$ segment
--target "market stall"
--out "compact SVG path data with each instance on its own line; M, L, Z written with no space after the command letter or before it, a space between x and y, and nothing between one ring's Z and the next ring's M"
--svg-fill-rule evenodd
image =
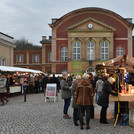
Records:
M24 76L29 75L29 77L32 73L33 75L38 74L43 74L43 72L38 70L29 69L25 68L15 67L4 66L0 66L0 72L5 74L6 71L7 78L10 84L9 87L8 92L9 94L16 93L20 93L22 92L22 88L23 82L24 82L26 77Z
M118 96L114 96L110 95L109 97L109 101L112 101L117 102L115 106L116 108L116 105L118 110L117 115L116 121L114 126L115 128L118 118L119 114L121 113L123 114L124 112L128 114L129 114L129 112L132 107L132 106L130 107L131 104L134 100L134 86L131 82L129 78L130 78L130 73L134 73L134 67L133 69L134 63L134 58L127 55L123 55L121 56L120 56L105 62L100 63L96 66L101 70L101 69L103 70L107 73L113 73L113 77L115 77L116 81L118 84L117 93L118 91Z

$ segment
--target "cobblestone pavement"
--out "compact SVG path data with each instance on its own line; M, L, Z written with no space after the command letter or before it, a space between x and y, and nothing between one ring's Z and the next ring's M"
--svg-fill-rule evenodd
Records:
M100 108L97 104L93 105L95 106L95 119L91 119L90 122L90 130L80 130L79 125L78 127L74 126L72 118L71 119L63 119L63 101L60 96L60 94L59 93L58 101L54 103L52 98L50 99L45 103L44 95L40 93L41 94L31 94L27 95L27 102L24 102L24 96L21 96L9 97L9 103L3 106L0 106L0 134L89 134L87 133L94 134L134 134L134 128L127 126L120 126L118 122L117 126L114 129L113 124L113 103L110 103L110 105L108 109L109 124L108 125L100 124L99 122L99 118ZM69 111L69 115L72 117L72 109L70 106Z

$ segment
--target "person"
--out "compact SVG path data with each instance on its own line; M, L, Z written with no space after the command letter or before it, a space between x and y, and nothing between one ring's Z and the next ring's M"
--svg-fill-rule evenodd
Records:
M72 75L69 75L67 79L67 81L70 87L72 85L72 81L73 81Z
M70 105L71 99L71 87L69 87L69 85L67 81L68 75L65 71L62 75L62 80L60 81L61 91L61 96L63 100L64 98L64 107L63 114L64 112L63 118L68 119L70 119L70 116L68 114L68 109Z
M102 77L102 80L105 82L107 79L106 75L105 77L105 72L103 70L101 73Z
M34 86L35 90L34 88L35 91L33 92L38 93L39 93L39 83L38 76L35 76L34 82Z
M50 83L55 83L56 85L56 97L58 94L58 87L59 89L58 84L58 78L54 76L56 75L54 74L53 73L53 77L50 78Z
M7 93L6 84L7 80L1 73L0 76L0 90L2 102L2 105L4 105L4 100L6 100L6 104L9 100L8 101L6 97L5 96L6 91Z
M102 78L102 76L100 75L99 74L98 79L96 83L96 89L95 87L96 91L96 99L98 103L98 100L102 91L104 81L103 83Z
M89 80L93 88L93 91L95 95L95 82L93 78L93 74L92 73L88 73L89 77ZM92 105L90 105L90 118L93 119L94 119L94 111L93 98L92 99L91 103L92 101Z
M81 78L80 74L79 76L78 74L74 80L73 79L71 92L72 94L72 103L73 113L73 117L74 125L76 126L80 125L77 123L78 117L78 106L75 101L75 93L77 84L80 82Z
M88 78L89 80L89 75L85 73L84 73L81 80L78 84L76 88L75 97L76 95L76 104L77 104L79 108L79 113L80 111L79 115L80 123L80 129L83 129L83 112L85 109L86 113L86 129L90 129L89 123L90 119L90 105L92 105L92 99L94 95L92 86L89 81Z
M109 77L107 81L104 82L101 95L100 96L98 101L98 105L102 106L102 107L100 115L100 123L107 124L108 124L106 116L107 114L107 110L109 103L109 94L111 94L117 96L118 94L119 93L114 93L112 90L112 86L115 81L115 79L111 77Z
M48 81L48 74L45 74L42 81L43 89L44 94L46 94L46 88Z
M43 88L42 90L42 78L40 74L38 77L39 84L39 88L38 91L41 92L42 92Z

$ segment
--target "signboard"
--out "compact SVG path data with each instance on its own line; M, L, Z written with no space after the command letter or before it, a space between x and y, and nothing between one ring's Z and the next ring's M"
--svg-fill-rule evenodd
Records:
M54 102L55 102L56 96L56 92L57 84L53 83L49 84L47 84L46 88L45 101L46 103L46 99L47 97L54 98Z

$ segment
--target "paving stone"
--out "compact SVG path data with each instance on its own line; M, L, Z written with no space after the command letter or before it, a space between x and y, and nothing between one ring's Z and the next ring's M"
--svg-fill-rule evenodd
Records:
M127 126L121 126L120 127L119 122L115 128L114 129L113 119L114 103L110 103L108 110L108 118L109 124L107 125L101 124L99 123L99 119L101 107L96 104L94 104L95 110L95 119L91 119L90 122L90 130L85 130L87 129L80 130L79 125L78 127L74 126L73 121L73 119L63 119L63 106L64 102L61 98L61 96L59 93L58 98L58 102L53 103L53 99L49 99L45 104L45 99L43 94L39 93L41 94L28 94L27 97L27 102L24 102L24 96L19 95L19 96L10 97L7 99L11 100L5 105L0 107L0 134L89 134L87 133L94 134L104 134L102 133L109 134L125 134L123 133L130 134L134 134L134 128ZM69 114L72 118L73 112L73 110L71 106L69 108Z

